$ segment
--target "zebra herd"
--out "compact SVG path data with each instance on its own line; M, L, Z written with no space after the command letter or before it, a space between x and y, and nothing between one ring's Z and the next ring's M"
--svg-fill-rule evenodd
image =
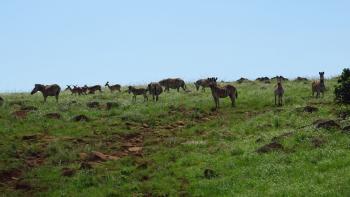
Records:
M133 95L132 100L136 102L137 95L143 95L144 101L148 101L147 92L152 96L153 101L159 101L159 95L164 92L168 92L172 89L176 89L178 92L182 89L187 92L185 81L179 78L169 78L157 82L153 82L149 84L146 88L139 88L132 86L128 86L127 92ZM222 86L218 85L216 76L211 78L197 80L194 84L198 92L201 86L203 91L205 91L205 88L210 88L215 104L215 109L219 108L219 99L229 97L231 101L231 105L233 108L238 97L238 92L236 88L232 85L228 85ZM39 91L42 92L44 98L44 102L46 102L48 96L55 96L57 103L60 95L61 89L59 85L55 84L51 85L47 85L35 84L35 86L31 93L32 95ZM68 85L65 91L71 91L72 94L76 95L76 94L80 95L95 94L96 91L102 92L102 88L100 85L90 86L86 85L82 87L76 86L76 85L72 87ZM274 91L275 99L275 105L282 106L283 104L283 97L285 92L281 81L288 80L281 76L276 76L277 82L276 87ZM312 95L314 96L316 92L316 98L324 95L325 87L325 83L324 72L319 72L320 78L319 80L312 82ZM105 85L111 92L117 91L121 92L121 85L117 84L111 86L108 81Z

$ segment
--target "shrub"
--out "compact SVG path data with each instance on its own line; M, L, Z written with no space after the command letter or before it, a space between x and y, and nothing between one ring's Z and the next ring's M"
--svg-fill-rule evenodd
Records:
M339 103L348 104L350 104L350 70L349 68L345 68L347 69L344 69L341 75L338 80L338 84L335 88L335 101Z

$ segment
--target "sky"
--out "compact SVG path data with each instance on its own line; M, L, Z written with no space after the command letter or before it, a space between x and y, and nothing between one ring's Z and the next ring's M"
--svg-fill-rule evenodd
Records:
M317 77L319 71L324 71L328 77L337 75L350 63L350 1L343 0L295 0L291 1L283 0L161 0L46 0L0 0L0 92L30 91L35 83L48 84L56 83L64 87L69 84L85 85L104 84L107 80L112 84L118 83L123 85L142 84L170 77L180 77L187 81L194 81L200 78L215 76L222 80L232 81L242 77L254 79L260 76L272 76L281 75L291 78L299 76Z

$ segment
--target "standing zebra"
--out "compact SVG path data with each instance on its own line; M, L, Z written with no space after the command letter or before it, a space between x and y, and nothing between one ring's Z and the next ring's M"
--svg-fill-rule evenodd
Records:
M277 81L277 87L274 92L275 96L275 105L282 106L283 104L283 100L284 90L282 86L282 82L283 78L280 76L279 78L278 76L276 77Z
M319 98L322 93L322 97L324 96L325 88L326 90L325 83L324 72L319 72L320 78L321 79L317 81L313 81L312 86L312 96L314 97L315 92L317 93L316 96L316 98Z

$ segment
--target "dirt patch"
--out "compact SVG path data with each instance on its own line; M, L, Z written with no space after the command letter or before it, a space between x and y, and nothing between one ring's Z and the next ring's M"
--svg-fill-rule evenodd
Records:
M87 105L87 107L92 108L98 108L100 105L100 103L96 101L91 101L93 102L88 102Z
M21 106L20 110L27 111L36 111L39 109L37 107L31 106Z
M32 188L32 187L28 182L20 181L16 183L15 188L17 190L31 190Z
M22 175L22 171L18 169L9 169L11 170L1 171L0 174L0 185L2 184L6 184L13 181L17 181L21 176Z
M62 176L71 177L74 175L75 175L76 171L75 169L67 168L63 168L61 174Z
M278 136L276 136L271 139L271 142L276 142L288 137L290 137L295 133L293 132L286 132L288 133L284 133Z
M89 122L90 120L87 116L83 115L76 115L78 116L74 116L72 119L73 121L77 122L86 121L84 122Z
M339 129L340 127L340 125L333 120L327 120L321 119L316 121L312 124L314 124L316 128L320 128L329 129L327 130L332 129Z
M312 143L315 148L319 148L327 142L323 139L319 137L313 137L311 140Z
M12 113L13 116L18 119L23 119L27 117L29 111L21 110L17 111L16 111Z
M270 143L265 145L256 150L256 152L261 154L265 153L269 153L269 152L282 150L284 149L283 145L277 142L272 142Z
M106 108L107 110L111 110L112 108L116 108L120 107L120 104L116 102L107 102L106 104Z
M306 107L297 108L297 111L300 112L305 112L310 113L317 112L319 109L315 107L311 106L304 106Z
M61 119L61 114L54 112L53 113L49 113L45 115L46 118L53 119Z

